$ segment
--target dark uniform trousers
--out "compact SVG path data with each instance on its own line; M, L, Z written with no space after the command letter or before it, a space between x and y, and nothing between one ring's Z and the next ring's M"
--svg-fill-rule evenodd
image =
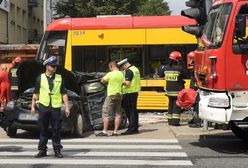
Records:
M123 97L123 106L126 111L127 116L129 123L128 130L126 131L131 132L137 132L138 130L139 116L138 118L137 103L138 93L136 92L137 93L132 93L124 94Z
M178 105L177 107L176 100L177 102L177 96L168 96L169 101L168 114L168 121L171 126L171 124L174 125L179 125L180 119L180 115L182 110L181 109Z
M169 125L179 126L180 121L180 117L181 109L180 107L176 105L177 97L178 92L184 89L184 85L185 81L183 79L185 76L185 72L182 66L174 64L172 65L165 66L165 70L164 72L166 83L166 95L167 95L169 99L168 116L168 121Z
M49 136L48 131L49 125L51 122L52 130L52 141L53 149L54 151L59 150L60 150L64 147L61 144L61 136L60 132L61 128L61 108L58 108L46 107L41 104L39 106L39 118L38 123L40 127L40 138L38 148L38 150L47 150L47 144Z

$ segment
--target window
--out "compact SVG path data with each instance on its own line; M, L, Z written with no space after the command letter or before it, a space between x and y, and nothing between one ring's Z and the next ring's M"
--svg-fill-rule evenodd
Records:
M208 17L207 22L204 28L203 34L204 42L206 39L207 43L205 45L209 47L216 48L220 47L224 39L225 32L227 25L232 6L231 3L226 3L228 4L224 4L218 5L210 10Z
M44 39L41 44L41 47L38 56L38 60L42 61L42 62L51 56L56 56L61 66L64 66L65 62L65 55L67 32L65 31L59 31L55 32L49 32L45 34Z
M23 27L27 28L27 20L26 11L24 10L22 10L22 21Z
M183 66L186 68L186 55L191 51L195 50L197 46L196 44L192 45L155 45L137 46L139 45L133 46L72 46L72 71L90 72L88 73L95 72L108 72L108 63L112 60L119 61L125 58L128 58L128 61L139 69L142 77L146 78L147 77L156 77L156 72L160 65L164 65L168 64L169 60L169 53L175 50L181 52L183 56L182 61Z
M73 71L90 72L106 72L108 69L108 64L109 60L107 55L108 53L108 48L104 46L75 46L73 47L72 48L72 69Z
M248 54L248 28L247 30L248 24L248 4L244 4L246 5L242 5L238 13L238 15L244 15L246 18L246 36L241 38L239 38L234 35L233 36L233 52L236 54Z
M21 8L19 7L17 7L17 12L16 16L17 16L16 20L18 25L22 25L22 21Z
M10 22L14 24L15 22L15 16L16 12L15 9L15 5L11 3L10 6L10 13L9 11L10 17Z

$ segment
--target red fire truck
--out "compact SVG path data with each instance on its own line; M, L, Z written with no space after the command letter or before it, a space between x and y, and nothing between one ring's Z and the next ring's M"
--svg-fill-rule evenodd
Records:
M200 98L199 105L199 117L205 120L217 123L228 123L231 129L235 135L245 140L248 140L248 0L213 0L203 28L198 31L193 30L195 35L199 35L200 32L198 49L196 50L195 65L195 75L199 89ZM192 0L189 2L196 2L196 0ZM186 2L187 6L192 4Z
M39 47L39 44L10 44L6 45L0 45L0 64L3 63L8 64L6 63L11 63L16 57L20 57L25 60L28 59L34 59Z

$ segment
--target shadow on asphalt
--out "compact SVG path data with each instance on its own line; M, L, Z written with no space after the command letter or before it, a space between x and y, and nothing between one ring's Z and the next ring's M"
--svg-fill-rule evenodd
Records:
M39 132L32 132L24 131L26 132L17 133L17 135L13 138L17 138L18 140L18 138L22 139L20 138L27 139L39 139ZM93 132L95 131L87 131L89 132L85 132L83 135L83 137L77 137L73 135L72 135L69 133L62 133L61 136L62 139L80 138L88 137L89 136L95 133ZM51 135L53 134L49 133L49 139L51 139Z
M0 147L0 152L23 152L24 151L22 147L14 146L3 146L5 147Z
M248 154L248 143L237 138L230 132L226 133L220 133L208 135L200 135L198 142L194 142L190 143L191 145L200 147L205 148L209 148L215 151L220 153L233 154Z
M18 138L22 139L20 138L27 139L39 139L39 133L37 132L32 132L24 131L26 132L17 133L17 135L13 138ZM68 133L65 133L61 134L62 139L80 138L85 138L90 136L95 133L94 132L94 131L88 131L83 134L83 137L77 137L72 135ZM157 129L140 129L139 132L139 134L150 132L153 132L159 130ZM49 139L51 139L51 132L49 135Z
M140 129L139 132L140 133L153 132L159 130L157 129Z

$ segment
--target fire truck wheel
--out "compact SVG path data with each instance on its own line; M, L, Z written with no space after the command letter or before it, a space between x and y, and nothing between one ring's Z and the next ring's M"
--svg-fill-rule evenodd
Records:
M74 130L74 135L78 137L82 137L83 136L84 126L84 119L82 114L78 113L75 121Z
M7 129L7 136L11 137L15 137L17 133L17 129L15 128L10 127L8 128Z
M248 129L246 128L241 128L237 126L236 125L234 122L230 122L230 127L235 136L237 136L239 138L245 140L243 141L248 141Z

